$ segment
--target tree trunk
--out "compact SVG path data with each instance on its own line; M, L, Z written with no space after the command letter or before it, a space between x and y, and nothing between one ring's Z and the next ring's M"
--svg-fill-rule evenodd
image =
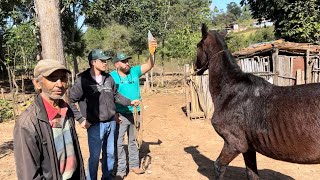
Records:
M75 75L79 73L78 60L77 56L76 55L72 55L74 68L74 73Z
M0 60L4 62L5 62L5 59L2 47L3 47L3 32L2 34L0 30ZM1 69L0 67L0 71L2 75L2 80L4 80L5 76L6 74L7 76L6 67L3 63L0 63Z
M40 59L55 59L63 63L64 64L66 64L63 48L63 44L61 24L60 9L60 1L58 0L35 0L36 11L38 19L40 30L40 36L42 48L42 50L41 54L42 58Z
M72 55L72 56L74 68L74 78L77 76L75 75L79 73L79 71L78 65L77 54L76 56L74 52ZM74 22L78 22L76 20L76 10L75 10L76 8L75 3L72 3L73 18ZM76 30L76 25L74 25L72 29L72 36L71 41L74 42ZM73 79L72 80L73 82Z

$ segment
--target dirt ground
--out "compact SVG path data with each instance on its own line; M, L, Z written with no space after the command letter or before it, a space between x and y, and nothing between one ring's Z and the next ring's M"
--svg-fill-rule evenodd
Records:
M183 89L174 89L143 96L145 108L144 117L144 143L141 152L142 156L147 155L151 157L151 163L148 168L146 173L142 175L136 175L130 172L125 180L154 180L158 179L169 180L187 180L191 179L198 180L213 179L213 165L214 161L218 156L223 145L223 141L214 131L209 120L196 120L192 121L188 120L182 110L185 105L184 100ZM274 160L258 154L257 158L259 173L262 179L278 180L293 179L320 179L320 165L302 165L283 162ZM12 133L14 121L6 122L0 124L0 179L10 180L17 179L15 173L15 165L13 157ZM229 180L240 179L246 179L244 164L242 156L239 156L231 162L225 175L225 179ZM88 149L86 135L86 131L82 129L77 124L77 128L81 144L82 151L86 166L88 155Z

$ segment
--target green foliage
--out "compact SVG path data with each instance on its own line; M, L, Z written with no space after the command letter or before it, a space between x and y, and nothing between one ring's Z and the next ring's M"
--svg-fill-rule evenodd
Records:
M239 18L241 16L242 12L241 7L237 4L234 2L230 2L232 3L227 4L227 13L233 14L236 18Z
M85 43L82 37L83 36L83 32L78 28L77 27L75 23L77 18L74 13L75 13L71 7L66 9L62 17L62 29L64 34L63 39L64 45L64 49L65 53L74 55L75 56L83 56L84 54L85 47Z
M316 43L320 44L320 0L298 0L294 1L286 0L267 0L263 1L249 0L242 0L241 3L249 5L254 17L262 19L262 18L269 19L274 21L275 27L275 35L279 38L283 38L289 41L302 42L307 42Z
M9 120L7 119L12 119L14 114L13 112L13 108L11 103L8 101L0 99L0 121Z
M129 53L133 53L131 46L129 45L130 41L133 36L132 31L124 26L114 23L112 24L111 24L107 27L100 29L89 27L84 37L87 47L87 52L88 52L95 48L100 48L100 49L116 51L121 51Z
M0 3L0 29L5 30L8 25L11 25L18 24L26 22L26 19L28 22L28 19L32 18L32 12L31 8L33 4L31 0L1 0Z
M159 44L157 52L163 57L168 56L174 51L173 46L166 47L166 43L170 41L166 39L172 37L176 34L181 34L182 31L185 34L192 34L196 31L199 31L199 26L204 22L209 22L210 15L210 11L209 7L211 2L207 0L176 0L172 1L162 0L149 1L145 0L107 0L91 1L90 7L86 8L87 22L98 28L107 27L111 25L113 21L130 28L132 30L132 34L129 45L136 54L141 55L147 48L147 31L150 30L157 39ZM182 27L188 28L188 33L184 30L181 30ZM192 52L182 54L187 55ZM181 42L180 44L185 44L185 42ZM102 6L101 4L106 4Z
M163 50L166 55L171 58L175 58L184 57L189 59L189 60L195 57L196 51L195 51L197 43L198 43L201 38L201 36L200 32L190 32L190 28L188 27L181 27L183 28L177 30L173 33L169 35L168 36L167 41L167 45Z
M195 46L200 38L199 29L201 23L205 23L209 24L211 16L210 6L211 0L156 0L152 1L146 0L94 0L90 1L84 0L71 1L67 0L61 0L62 17L62 23L64 46L65 53L74 60L76 56L85 56L93 48L111 49L115 51L124 51L139 56L147 53L147 32L149 29L157 39L158 43L157 55L161 55L162 59L171 58L190 59L194 57L195 53ZM36 35L38 30L35 25L34 20L33 1L29 0L2 0L0 4L0 31L4 32L4 43L6 59L9 61L15 59L18 64L23 62L25 59L33 61L38 53L39 55ZM85 34L80 30L77 23L80 17L85 17L85 24L88 28ZM236 14L236 7L233 11Z
M274 28L272 27L265 27L267 28L258 29L254 34L250 34L249 38L250 42L250 44L262 42L267 42L275 40L274 32L273 34Z
M263 42L267 42L275 40L275 37L273 31L274 31L273 27L268 27L260 29L259 29L252 33L246 36L245 33L247 32L236 33L232 33L226 37L226 42L228 46L228 49L232 52L238 51L250 45Z
M227 5L227 12L223 12L223 10L219 10L215 7L212 17L212 22L215 28L218 29L223 29L233 23L237 23L241 24L245 26L250 26L253 20L248 6L245 6L242 8L237 4L233 2L232 2L228 4Z
M4 43L6 55L6 59L9 64L15 59L17 64L19 64L23 66L27 66L27 60L29 63L36 60L36 56L38 52L37 44L37 40L33 32L35 28L33 22L28 22L18 25L10 27L12 28L7 29L6 33L4 35Z

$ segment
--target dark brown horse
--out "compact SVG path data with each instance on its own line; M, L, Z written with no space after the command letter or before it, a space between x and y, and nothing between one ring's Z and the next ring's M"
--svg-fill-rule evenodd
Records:
M248 179L259 179L256 162L256 152L257 152L274 159L295 163L306 164L315 164L320 163L320 84L312 84L282 87L273 85L262 78L242 71L229 51L222 37L215 31L208 32L204 24L202 30L202 40L198 43L197 50L197 58L195 66L200 74L209 68L209 87L215 109L212 119L212 124L217 133L224 139L224 145L222 151L214 164L216 180L222 178L228 164L238 155L242 152L245 162Z

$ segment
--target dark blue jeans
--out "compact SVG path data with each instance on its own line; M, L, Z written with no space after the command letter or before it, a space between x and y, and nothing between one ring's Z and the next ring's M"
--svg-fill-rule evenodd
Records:
M99 123L92 124L87 130L89 150L90 156L88 160L88 164L87 179L90 180L97 180L97 174L101 150L102 148L102 180L112 180L112 173L115 159L114 154L114 147L115 137L114 135L116 126L116 122L113 120L109 122Z

